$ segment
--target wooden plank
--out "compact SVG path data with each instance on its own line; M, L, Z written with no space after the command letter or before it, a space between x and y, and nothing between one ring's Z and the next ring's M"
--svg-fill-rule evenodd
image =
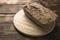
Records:
M10 16L14 16L16 14L14 13L10 14L12 13L0 13L0 17L4 16L4 17L8 16L6 17Z
M19 11L22 7L24 5L0 5L0 13L15 13Z
M7 22L12 22L13 20L13 18L15 14L11 14L7 13L6 14L4 13L2 14L1 12L0 17L0 23Z
M30 1L31 0L0 0L0 4L24 4Z

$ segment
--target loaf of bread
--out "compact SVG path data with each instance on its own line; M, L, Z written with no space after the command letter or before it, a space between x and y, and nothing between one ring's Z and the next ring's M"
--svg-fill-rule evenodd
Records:
M42 24L48 24L56 20L57 16L54 12L47 8L43 7L40 3L34 2L30 3L29 5L25 6L24 10L26 15L27 16L33 21L39 25Z

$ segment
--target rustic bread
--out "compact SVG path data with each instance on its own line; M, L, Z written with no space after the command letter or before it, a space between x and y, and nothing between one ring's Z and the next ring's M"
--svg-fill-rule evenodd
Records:
M30 5L25 6L24 11L25 9L25 14L32 20L36 23L40 25L41 24L48 24L56 20L57 16L54 12L49 9L44 7L40 4L36 2L33 2L29 4Z

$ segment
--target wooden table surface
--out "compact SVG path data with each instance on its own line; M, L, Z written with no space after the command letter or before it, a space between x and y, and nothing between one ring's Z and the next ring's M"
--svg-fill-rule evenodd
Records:
M20 8L22 7L19 5L18 6L14 5L13 7L12 5L9 6L9 5L3 5L3 6L0 6L0 40L60 40L60 13L57 13L58 16L59 16L56 23L56 26L52 32L45 36L42 37L37 37L36 39L35 37L29 37L22 34L17 31L14 26L14 25L12 21L13 21L13 17L17 11L21 9ZM14 8L16 8L15 10ZM9 8L11 8L9 9ZM10 9L12 9L10 10ZM13 9L12 8L13 8ZM8 10L9 9L9 10ZM17 9L17 10L16 9ZM11 11L12 10L12 11ZM13 11L14 10L14 11Z

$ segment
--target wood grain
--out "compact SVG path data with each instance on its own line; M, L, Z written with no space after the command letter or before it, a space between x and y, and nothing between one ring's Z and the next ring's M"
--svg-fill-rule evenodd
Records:
M30 1L31 0L0 0L0 4L24 4Z
M15 13L19 11L23 5L0 5L0 13Z

